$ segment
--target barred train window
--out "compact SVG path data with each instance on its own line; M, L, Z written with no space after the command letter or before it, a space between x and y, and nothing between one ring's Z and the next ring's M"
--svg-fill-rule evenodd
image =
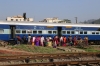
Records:
M10 20L13 21L13 19Z
M71 31L71 34L74 34L74 31Z
M96 32L96 34L99 34L99 32Z
M87 34L87 31L84 31L84 34Z
M56 34L56 31L53 31L53 34Z
M66 34L66 31L62 31L63 34Z
M52 34L52 31L48 31L48 34Z
M21 33L21 31L20 30L16 30L16 33Z
M27 33L32 33L32 30L27 30Z
M92 34L95 34L95 32L92 32Z
M80 31L80 34L83 34L83 31Z
M42 34L42 31L38 31L38 34Z
M70 31L67 31L67 34L70 34Z
M4 32L4 30L2 29L0 29L0 34L3 34Z
M33 34L37 34L37 31L33 31Z
M26 33L26 30L22 30L22 33Z

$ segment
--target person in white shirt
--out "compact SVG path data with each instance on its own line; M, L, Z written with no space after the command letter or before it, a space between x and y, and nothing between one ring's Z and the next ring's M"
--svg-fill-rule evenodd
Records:
M40 40L41 42L41 46L44 46L44 37L42 35Z
M60 39L60 46L64 45L63 44L63 36L61 36Z
M28 44L31 44L31 35L29 33L28 38Z

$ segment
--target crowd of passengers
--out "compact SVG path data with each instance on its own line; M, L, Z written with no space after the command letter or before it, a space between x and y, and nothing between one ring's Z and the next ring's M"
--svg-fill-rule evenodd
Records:
M54 47L61 46L74 46L72 45L76 46L78 44L77 41L79 40L84 40L85 43L84 44L88 45L88 37L86 36L82 39L81 36L74 36L72 39L72 36L66 37L67 36L62 36L60 37L56 36L53 38L49 36L45 38L43 37L45 36L32 36L29 34L27 38L25 35L21 38L18 34L18 36L16 36L17 40L17 44L22 44L20 43L25 44L29 44L35 46L33 45L40 46L45 46L43 47L48 46Z

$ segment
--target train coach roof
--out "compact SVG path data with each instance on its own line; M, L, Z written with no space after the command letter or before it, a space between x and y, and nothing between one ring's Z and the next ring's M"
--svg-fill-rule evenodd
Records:
M33 25L40 26L66 26L79 27L100 27L100 24L78 24L66 23L49 23L37 22L20 22L8 21L10 22L6 21L0 21L0 25L29 25L33 26L31 25L35 26Z

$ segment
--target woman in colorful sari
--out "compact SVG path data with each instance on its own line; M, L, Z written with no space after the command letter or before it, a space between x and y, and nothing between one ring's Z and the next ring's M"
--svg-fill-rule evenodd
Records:
M64 36L63 41L63 46L66 46L67 39L66 36Z
M86 35L86 44L88 47L88 37Z
M32 38L32 46L36 45L35 44L35 41L36 37L34 35Z
M77 37L75 35L73 39L74 42L74 46L78 45L77 44Z
M87 47L88 44L88 37L86 36L84 37L84 41Z
M36 37L35 41L37 42L35 43L37 47L38 46L39 46L40 41L39 38L40 37Z
M59 43L58 38L56 35L54 38L54 48L56 48L57 47Z

